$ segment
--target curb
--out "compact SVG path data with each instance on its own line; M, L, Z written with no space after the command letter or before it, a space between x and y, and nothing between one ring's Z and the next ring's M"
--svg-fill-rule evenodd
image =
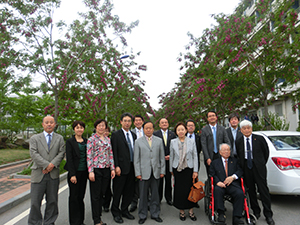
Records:
M23 193L16 196L0 204L0 214L1 214L11 209L21 203L29 199L30 199L30 190L28 190ZM60 181L67 179L68 172L66 172L62 174L60 176ZM23 176L20 178L30 178L30 176L19 175L17 176ZM16 178L18 177L13 177Z
M9 163L1 165L0 164L0 169L7 167L12 166L19 164L20 164L31 161L31 157L30 159L27 159L19 161Z

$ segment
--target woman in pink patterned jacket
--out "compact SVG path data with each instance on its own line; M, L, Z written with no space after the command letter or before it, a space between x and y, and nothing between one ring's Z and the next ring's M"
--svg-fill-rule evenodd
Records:
M87 163L89 175L92 213L94 224L99 225L106 224L102 222L101 217L103 199L103 195L104 195L109 183L109 180L115 178L115 169L112 150L110 140L106 135L105 137L105 131L107 127L107 122L103 119L97 119L94 125L96 132L88 139L87 146Z

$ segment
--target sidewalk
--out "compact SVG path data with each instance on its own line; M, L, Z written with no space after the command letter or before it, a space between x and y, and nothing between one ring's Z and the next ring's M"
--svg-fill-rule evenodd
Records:
M24 197L24 193L28 192L29 194L30 186L30 178L28 179L12 179L11 180L10 175L21 171L28 166L29 162L30 161L27 162L19 163L15 165L8 165L5 167L1 167L0 170L0 214L6 211L12 207L20 203L20 199L22 201L27 199L30 197L25 195L25 199L23 199Z
M0 167L0 214L1 214L12 208L17 205L26 200L30 198L30 177L22 176L18 176L22 178L10 178L10 175L15 174L21 171L29 165L30 161L25 161L27 162L22 161L10 164L2 165ZM66 178L67 173L60 175L61 180Z

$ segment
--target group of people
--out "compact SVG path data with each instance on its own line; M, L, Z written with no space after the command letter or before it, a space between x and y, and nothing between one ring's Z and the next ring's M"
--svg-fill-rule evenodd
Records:
M95 225L101 225L106 224L101 220L102 208L108 213L111 199L112 199L110 210L116 223L123 223L125 218L129 220L135 219L131 213L138 208L139 224L143 224L147 220L148 210L152 219L159 223L163 222L160 216L160 204L164 196L168 205L176 207L179 211L179 220L186 220L185 210L188 210L188 217L193 221L197 220L193 210L199 204L188 201L188 197L194 179L198 178L198 172L200 168L199 153L203 151L205 165L208 177L213 175L215 183L215 209L218 213L218 222L225 222L223 195L228 193L234 196L234 217L233 224L244 224L241 219L242 213L240 186L236 185L243 174L249 193L251 207L256 217L260 217L260 210L256 196L256 186L260 194L264 208L264 213L268 224L275 224L272 218L271 203L266 180L266 169L265 165L268 159L268 147L262 137L252 134L252 124L248 121L241 122L239 127L239 117L236 113L229 116L230 127L226 129L217 123L217 114L211 110L207 114L208 125L203 128L200 135L194 132L197 124L191 118L184 123L178 122L173 133L169 128L169 124L167 118L160 118L159 123L160 130L154 132L154 124L150 121L145 122L143 117L139 115L133 116L129 113L122 114L120 118L121 128L108 137L108 128L107 121L99 119L94 122L95 133L88 139L83 138L85 123L81 121L75 121L72 125L74 136L67 140L65 144L62 136L54 132L56 124L53 116L45 116L42 123L44 130L41 134L34 135L30 140L30 152L33 162L31 178L31 208L27 224L54 224L58 214L58 206L59 166L66 152L67 161L65 167L68 172L69 198L69 224L84 224L85 209L84 200L87 180L89 180L92 217ZM41 201L46 194L46 206L44 219L40 211ZM174 188L172 188L172 175L174 179ZM133 121L135 128L130 130Z

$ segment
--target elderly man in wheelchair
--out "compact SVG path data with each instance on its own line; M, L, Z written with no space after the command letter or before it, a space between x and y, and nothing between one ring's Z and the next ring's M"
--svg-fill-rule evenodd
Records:
M232 221L233 225L245 224L241 219L243 215L245 194L242 189L240 179L243 174L243 172L239 164L237 158L231 157L230 146L227 144L221 144L219 152L221 157L219 159L215 159L211 164L210 169L210 174L213 179L213 195L212 202L213 200L214 211L218 213L218 218L217 222L220 224L225 224L226 216L225 217L224 196L229 195L233 204L233 217Z

